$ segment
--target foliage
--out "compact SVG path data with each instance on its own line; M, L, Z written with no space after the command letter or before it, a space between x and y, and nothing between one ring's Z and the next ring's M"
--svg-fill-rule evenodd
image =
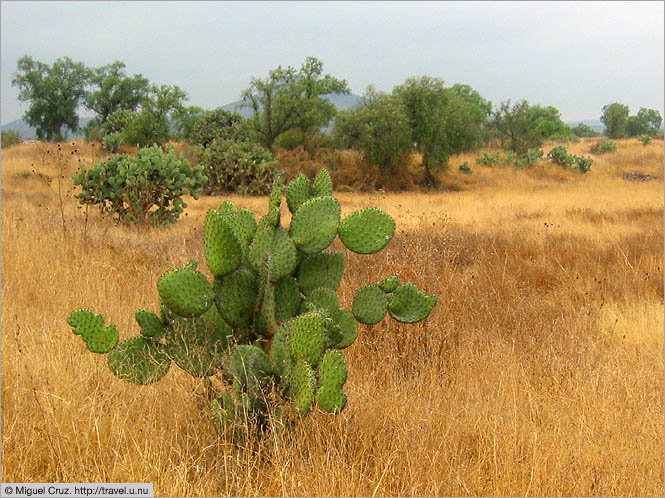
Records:
M102 136L102 140L101 138L103 148L111 153L115 153L124 142L124 138L122 132L113 132Z
M476 163L487 166L493 166L498 164L500 160L500 153L495 153L491 155L488 152L484 151L481 157L476 158Z
M645 146L649 144L652 141L651 136L647 135L640 135L638 138L639 141Z
M23 102L29 102L29 107L23 117L28 124L36 129L37 136L40 140L55 141L60 141L64 140L63 132L67 130L73 132L77 131L79 119L77 113L77 108L84 100L86 93L86 89L90 76L90 71L82 63L72 61L69 57L59 58L50 66L44 63L37 61L26 55L19 59L17 66L18 71L12 76L12 86L18 87L19 91L18 99Z
M286 203L292 214L290 228L281 227L280 216L283 190L280 176L274 181L267 214L257 222L249 209L238 209L228 201L206 215L203 244L206 263L214 279L212 285L193 260L187 267L169 271L158 278L159 314L143 309L135 314L142 334L121 342L115 325L105 326L103 316L86 309L74 310L67 319L75 334L80 335L89 350L101 354L108 353L108 366L116 376L137 384L151 384L164 376L173 363L192 376L204 379L213 415L222 430L239 422L259 428L310 413L315 406L334 415L346 408L347 365L342 350L352 345L358 334L357 322L372 325L389 315L398 322L413 323L426 319L438 298L424 293L411 283L401 283L397 275L359 289L354 298L351 311L341 307L336 293L343 278L346 256L342 251L327 249L337 236L345 247L358 254L373 254L384 248L395 234L395 223L387 213L375 208L364 208L341 219L341 206L332 195L332 180L324 169L311 182L302 174L286 186ZM217 375L226 387L215 389L209 378Z
M602 114L600 118L601 122L605 125L605 135L609 138L621 138L626 136L627 130L627 121L629 114L629 106L616 102L604 106L602 110Z
M543 107L539 105L529 105L525 99L510 105L510 100L500 104L499 108L493 111L490 125L500 139L503 147L519 154L526 154L529 148L540 148L544 139L550 139L564 141L573 141L571 129L564 124L557 109L551 106Z
M410 153L412 148L410 123L405 106L401 99L376 90L370 85L357 108L341 111L337 116L333 133L337 142L346 148L354 148L363 150L365 161L391 171Z
M626 132L627 136L631 136L647 135L654 136L659 130L663 120L659 111L653 109L641 108L636 115L628 117L626 123Z
M452 154L474 149L478 144L483 124L490 105L476 92L467 85L456 85L451 88L445 88L443 80L426 76L408 78L404 83L393 89L393 95L401 99L405 107L411 130L411 140L422 155L425 172L425 183L430 186L436 183L432 172L446 170L449 158Z
M468 162L465 162L461 164L458 169L462 173L470 175L473 174L473 171L469 165Z
M556 164L563 167L570 167L573 163L573 156L569 154L565 146L563 145L558 145L549 151L546 157L551 160Z
M103 125L111 114L119 110L135 111L149 95L150 87L148 79L139 74L127 78L125 72L125 64L119 60L112 63L92 70L90 82L95 88L87 93L84 103L85 107L97 114L95 121L96 125Z
M14 130L1 131L1 148L5 149L12 146L20 144L22 140L22 138L19 132Z
M603 140L594 147L591 152L596 155L600 155L605 153L614 152L616 151L616 143L612 140Z
M579 172L583 174L589 171L593 162L593 158L587 158L579 156L573 156L574 162L576 165Z
M199 148L197 155L198 163L203 169L203 173L207 176L208 182L204 185L203 190L206 195L219 195L223 193L236 192L243 195L263 195L268 193L277 173L277 163L270 152L258 144L244 141L238 142L231 139L217 138L205 148Z
M191 141L191 137L197 124L207 111L198 106L182 106L177 108L172 112L171 121L171 138L181 140Z
M245 105L253 110L253 117L249 119L250 128L255 140L272 151L276 140L284 132L296 128L308 133L328 124L336 111L334 105L322 97L327 94L348 94L349 90L346 81L337 79L328 74L323 75L323 63L313 57L307 57L299 71L290 66L284 69L280 66L276 69L270 71L266 79L252 78L250 85L242 94Z
M206 147L216 139L232 139L239 140L246 139L248 134L246 130L241 126L243 119L239 114L230 112L220 108L212 111L205 111L200 115L196 119L192 126L192 130L187 138L190 143Z
M544 153L542 149L538 148L539 149L528 149L524 154L520 155L518 159L514 163L516 168L521 169L525 167L531 168L537 164L542 158Z
M547 154L547 158L551 160L556 164L564 168L572 169L576 169L581 173L585 173L589 171L593 162L593 158L586 158L576 155L568 154L566 147L561 145L555 147Z
M171 147L165 154L158 145L149 148L139 149L137 158L122 154L116 155L106 162L96 162L92 168L87 170L81 165L78 172L72 175L75 185L81 187L82 191L76 196L82 204L98 205L103 213L114 216L118 222L137 223L149 222L155 225L174 223L187 205L181 199L181 195L190 195L197 199L202 186L208 180L202 173L203 167L190 168L186 160L177 157Z
M600 133L596 131L592 128L584 123L579 123L579 124L571 128L572 133L581 138L590 137L595 137L600 136Z

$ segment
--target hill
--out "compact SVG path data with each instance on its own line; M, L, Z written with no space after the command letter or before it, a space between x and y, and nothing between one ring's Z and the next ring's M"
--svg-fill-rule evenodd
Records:
M17 119L1 126L1 131L18 131L22 138L27 139L37 139L36 130L21 119ZM83 137L83 132L80 130L93 118L86 115L86 117L79 117L79 131L72 134L68 134L68 138L78 138Z

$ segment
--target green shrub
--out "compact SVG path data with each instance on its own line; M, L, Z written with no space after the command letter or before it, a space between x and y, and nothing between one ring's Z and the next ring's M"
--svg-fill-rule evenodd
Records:
M193 125L188 141L193 144L206 147L216 139L232 139L237 140L247 138L246 133L241 126L242 118L238 113L232 113L223 109L217 109L212 111L205 111L202 115L197 117Z
M501 165L507 165L512 164L517 160L518 156L514 151L508 150L509 151L505 151L505 156L500 162Z
M197 199L202 186L208 180L202 173L202 167L190 168L186 160L177 157L171 147L165 154L158 145L149 148L139 149L137 157L121 154L116 155L106 162L96 162L92 168L87 170L81 165L78 172L72 175L75 185L82 188L81 193L76 196L81 204L98 205L103 213L115 217L117 222L138 223L149 223L159 225L175 222L186 206L180 196L188 194Z
M528 149L528 151L520 156L514 163L516 168L521 169L526 166L527 167L532 168L536 163L542 159L543 155L543 150L539 148L540 149Z
M562 167L567 168L571 167L573 163L573 156L568 153L566 147L563 145L557 145L547 154L547 158L551 160L556 164Z
M616 143L612 140L605 140L601 142L590 151L594 154L599 155L610 152L616 152Z
M491 155L484 151L482 156L475 159L478 164L489 166L493 166L498 164L500 160L500 153L496 153Z
M651 141L651 136L644 134L646 135L640 135L638 138L638 139L644 146L648 145Z
M344 390L348 372L342 351L354 342L359 332L357 322L374 325L388 316L401 323L417 323L428 317L438 297L424 293L411 283L401 283L397 275L358 289L350 311L340 306L337 291L342 281L347 256L342 251L327 249L337 236L350 252L366 255L378 252L389 243L395 232L395 222L386 212L372 207L353 212L341 220L340 202L332 196L332 181L326 170L321 170L312 183L302 173L284 189L278 176L273 185L267 214L257 223L251 211L226 202L206 214L203 245L206 263L214 279L211 284L194 261L186 267L165 272L158 280L159 312L140 309L135 316L141 334L121 342L115 325L104 325L104 317L84 308L73 311L67 321L91 352L107 354L108 365L115 376L140 385L153 383L165 376L173 362L191 376L202 379L210 409L220 429L243 438L250 428L283 427L282 422L296 421L316 408L335 415L345 408L348 396ZM279 224L283 192L292 217L289 229ZM214 376L220 381L216 388L209 378Z
M1 141L0 146L4 149L16 145L21 144L22 138L19 132L14 130L10 130L6 131L1 131Z
M204 174L208 177L208 181L204 188L204 194L209 195L219 195L223 193L234 192L244 195L263 195L268 193L277 173L278 162L273 158L272 154L259 144L248 142L237 142L233 140L221 139L216 139L204 148L199 148L197 155L198 164L203 167Z
M573 156L573 160L579 172L583 174L589 172L593 162L593 158L586 158L579 156Z
M473 170L470 167L468 163L469 162L465 162L459 166L459 170L460 172L468 175L472 175L473 174Z
M124 138L122 132L113 132L103 136L102 141L102 145L105 150L113 153L117 152L118 148L124 143Z

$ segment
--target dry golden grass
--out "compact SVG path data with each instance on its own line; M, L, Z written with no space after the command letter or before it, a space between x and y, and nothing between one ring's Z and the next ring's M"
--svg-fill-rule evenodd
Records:
M139 332L132 315L139 308L156 308L156 280L162 273L195 258L203 262L202 229L206 209L219 205L221 198L194 200L177 226L166 229L115 227L91 209L88 220L68 193L74 159L59 170L33 145L2 150L2 482L153 482L156 496L289 495L293 496L414 495L490 495L663 496L663 144L619 141L617 153L597 157L587 176L546 166L517 172L511 167L484 168L470 155L454 158L447 181L457 183L463 191L432 194L339 194L344 214L369 204L381 207L396 217L398 232L387 249L370 258L351 254L339 297L348 308L356 288L394 273L439 296L439 303L424 323L408 326L387 319L374 327L361 326L359 340L347 350L349 406L336 418L317 411L292 431L236 447L215 432L212 417L202 408L199 383L175 368L157 384L141 388L116 379L107 368L104 356L89 354L65 321L70 310L89 306L117 325L123 339ZM237 204L265 214L266 199L230 197ZM621 180L621 173L635 170L658 177L656 181L637 183ZM88 145L63 146L65 156L75 148L88 161L96 154ZM467 159L475 174L465 178L454 170ZM589 142L568 148L588 156ZM58 172L66 175L61 182L62 212L58 195Z

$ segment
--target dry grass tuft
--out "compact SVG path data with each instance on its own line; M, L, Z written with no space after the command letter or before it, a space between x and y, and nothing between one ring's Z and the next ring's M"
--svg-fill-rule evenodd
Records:
M408 327L387 319L374 327L361 326L359 339L349 350L348 408L337 417L317 412L292 430L234 447L226 436L218 437L201 399L199 384L175 367L160 383L142 388L118 380L109 372L103 356L88 353L66 324L67 313L78 307L92 307L118 326L122 339L139 333L133 315L138 308L156 308L158 275L194 258L203 263L202 230L206 209L220 205L222 198L205 197L191 203L180 223L168 229L117 227L91 209L87 218L71 196L69 174L78 165L42 160L44 146L17 146L2 151L2 481L7 482L153 482L157 496L537 495L616 496L663 496L663 146L618 141L618 152L597 157L587 176L548 167L517 171L510 167L482 168L471 154L454 158L453 166L468 160L475 172L468 184L452 167L448 175L467 190L447 193L338 193L344 214L374 204L395 216L398 230L389 247L372 258L348 254L348 266L339 295L343 305L350 306L356 288L395 273L439 297L439 302L426 322ZM266 211L266 199L229 197L260 215ZM649 182L626 182L620 175L634 169L659 178ZM338 175L349 174L349 189L367 173L340 168ZM80 143L73 146L88 163L97 152ZM571 153L586 154L587 143L569 146ZM343 152L342 164L358 164L352 153Z

